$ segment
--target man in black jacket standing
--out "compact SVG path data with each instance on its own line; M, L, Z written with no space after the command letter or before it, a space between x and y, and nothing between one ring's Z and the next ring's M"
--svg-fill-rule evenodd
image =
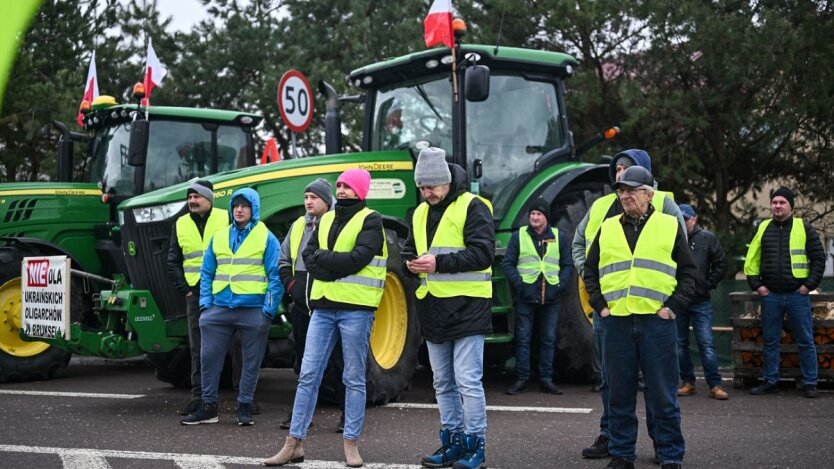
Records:
M782 187L771 193L772 218L762 222L749 246L744 267L750 287L758 293L761 299L761 320L764 339L764 383L750 390L750 394L756 395L777 393L778 389L780 356L780 340L783 318L787 314L798 349L805 397L818 398L817 383L817 360L813 334L809 292L817 288L822 278L825 264L825 255L820 239L812 226L800 218L792 218L795 195L789 188Z
M491 312L492 298L491 267L495 252L495 235L491 207L488 202L466 190L467 177L462 167L446 162L444 149L426 148L421 151L414 172L415 182L425 201L414 210L411 232L402 251L407 269L420 277L417 307L434 377L433 381L441 419L441 449L421 459L425 467L481 468L485 461L486 406L482 380L485 333L491 332Z
M680 204L680 208L687 228L689 245L692 250L692 256L698 270L695 292L687 309L676 317L677 331L678 355L682 384L677 392L678 396L692 395L696 393L694 368L689 352L689 329L691 324L699 350L705 377L709 387L711 398L725 400L730 397L721 385L721 376L718 370L717 355L713 342L712 327L713 309L711 303L710 292L726 274L727 264L724 251L715 235L698 224L698 217L693 207L687 204Z

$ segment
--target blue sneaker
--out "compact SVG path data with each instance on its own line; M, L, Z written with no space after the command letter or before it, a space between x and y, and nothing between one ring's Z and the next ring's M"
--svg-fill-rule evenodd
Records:
M424 456L421 461L422 466L432 468L450 467L459 459L464 455L464 449L463 436L460 432L452 434L449 430L441 429L439 435L440 435L441 447L431 455Z
M466 453L454 464L453 469L469 469L484 468L486 467L485 458L485 439L473 434L467 434L463 436Z

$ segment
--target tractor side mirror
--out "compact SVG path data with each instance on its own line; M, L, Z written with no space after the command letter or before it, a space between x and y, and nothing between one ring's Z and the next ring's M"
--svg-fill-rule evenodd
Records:
M469 67L465 71L465 87L464 92L467 100L473 102L481 102L487 100L489 96L490 78L490 71L488 67L484 65L474 65Z
M146 163L149 139L149 121L145 120L136 120L131 124L130 140L128 154L128 164L132 166L142 166Z

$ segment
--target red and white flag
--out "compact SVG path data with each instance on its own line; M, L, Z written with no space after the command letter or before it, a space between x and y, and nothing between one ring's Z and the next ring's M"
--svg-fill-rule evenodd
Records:
M427 16L424 21L424 36L426 47L431 47L439 43L443 44L450 48L454 48L454 37L452 24L453 20L453 13L451 0L434 0Z
M88 70L87 78L85 82L85 90L82 102L86 101L91 104L93 100L99 96L99 88L97 82L97 75L95 59L95 51L93 51ZM79 126L83 127L83 115L80 109L77 118L77 122Z
M161 87L162 80L167 74L167 70L160 62L153 48L151 40L149 37L148 44L147 57L145 75L144 79L145 97L142 101L142 105L147 106L150 104L150 99L153 87Z

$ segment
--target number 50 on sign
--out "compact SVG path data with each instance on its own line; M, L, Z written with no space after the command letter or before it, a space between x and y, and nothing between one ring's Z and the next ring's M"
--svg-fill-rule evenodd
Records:
M313 110L314 104L312 91L309 83L306 77L301 73L295 70L290 70L283 75L280 81L278 89L278 105L281 116L289 129L297 133L305 131L312 121Z

